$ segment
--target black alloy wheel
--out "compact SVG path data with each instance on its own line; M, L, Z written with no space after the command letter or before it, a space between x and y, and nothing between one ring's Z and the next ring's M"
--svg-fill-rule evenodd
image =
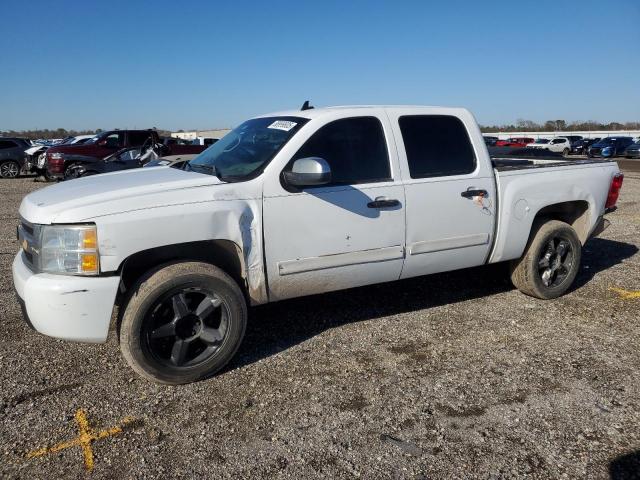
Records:
M229 318L229 308L223 300L213 292L193 287L170 292L152 305L143 323L143 346L158 363L175 368L190 368L201 364L211 358L219 349L227 334Z

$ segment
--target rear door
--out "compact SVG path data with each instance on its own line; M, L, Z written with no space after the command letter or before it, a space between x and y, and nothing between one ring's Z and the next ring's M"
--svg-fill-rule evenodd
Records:
M327 185L305 188L299 191L288 189L281 181L265 183L263 211L266 264L270 299L276 300L399 279L403 263L405 227L404 192L398 168L396 154L389 123L383 109L367 110L367 116L353 116L345 118L331 118L314 130L274 178L282 178L281 171L288 169L295 159L310 157L321 157L329 163L332 171L332 182Z
M402 278L481 265L486 262L493 239L496 208L495 177L480 132L471 115L460 110L443 109L443 114L422 114L422 109L390 109L389 113L396 139L405 189L407 226L406 241L406 256Z

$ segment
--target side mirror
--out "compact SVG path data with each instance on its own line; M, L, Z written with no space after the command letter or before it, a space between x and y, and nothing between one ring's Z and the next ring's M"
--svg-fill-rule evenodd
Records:
M296 187L315 186L324 185L330 183L332 178L330 166L327 161L319 157L309 157L295 160L290 171L283 172L284 178L287 184Z

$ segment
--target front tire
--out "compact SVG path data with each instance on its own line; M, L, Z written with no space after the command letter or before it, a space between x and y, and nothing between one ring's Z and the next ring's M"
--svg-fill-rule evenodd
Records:
M161 267L142 277L132 289L132 293L126 305L120 328L120 343L122 354L131 367L140 375L154 382L173 385L189 383L209 377L221 370L234 356L244 336L247 316L246 302L241 290L232 278L219 268L209 264L197 262L180 262Z
M551 220L533 227L535 231L530 239L524 254L519 260L513 262L511 268L511 279L514 286L527 295L542 299L550 299L559 297L567 291L574 281L580 267L582 245L574 229L567 223L555 220Z

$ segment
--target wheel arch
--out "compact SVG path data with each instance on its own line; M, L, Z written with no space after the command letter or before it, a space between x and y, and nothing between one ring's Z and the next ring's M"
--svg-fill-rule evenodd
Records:
M221 269L230 276L238 285L247 299L249 301L246 270L241 248L231 240L217 239L218 240L195 241L156 247L136 252L125 259L120 264L117 271L121 279L121 295L125 294L135 283L140 277L150 270L164 264L182 261L198 261L208 263Z
M549 220L558 220L567 223L573 227L583 245L588 240L591 227L591 219L589 202L585 200L576 200L572 201L561 202L545 206L538 210L534 217L529 235L529 238L535 234L535 227Z

